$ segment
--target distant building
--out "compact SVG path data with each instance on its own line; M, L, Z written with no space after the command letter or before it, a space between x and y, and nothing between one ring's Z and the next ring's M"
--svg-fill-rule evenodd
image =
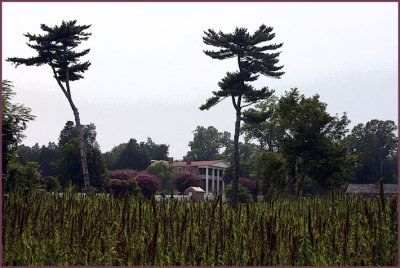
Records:
M374 196L378 196L380 193L380 188L379 184L349 184L345 193L351 195L357 195ZM384 193L386 196L397 195L398 193L398 185L396 184L384 184L383 187Z
M203 189L205 189L206 196L210 193L217 194L215 193L223 192L225 188L225 184L223 180L223 177L227 168L229 167L229 162L222 160L198 161L192 161L188 158L186 161L180 162L173 162L173 166L175 167L177 172L190 172L196 174L200 176L202 180Z
M185 190L184 194L187 195L191 196L192 200L196 201L197 202L203 202L204 200L204 195L205 191L202 188L198 187L189 187L189 188Z

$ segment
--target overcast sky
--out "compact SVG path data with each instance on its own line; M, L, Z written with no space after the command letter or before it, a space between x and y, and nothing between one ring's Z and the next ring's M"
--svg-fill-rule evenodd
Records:
M28 125L23 143L32 146L37 142L42 145L52 141L57 142L59 134L68 119L73 121L73 113L65 97L52 76L50 67L15 67L4 60L8 57L26 57L34 55L34 50L27 47L25 33L40 33L40 24L56 25L63 20L77 19L79 24L91 24L92 37L80 47L92 49L85 58L93 64L85 74L85 79L72 83L72 96L80 112L82 124L95 123L97 130L97 139L103 153L132 138L143 141L150 136L156 143L170 144L170 156L180 160L189 149L188 143L192 138L196 126L214 126L220 131L234 132L234 112L231 102L227 101L207 111L201 111L197 108L217 89L217 84L227 71L237 71L237 64L235 60L220 61L211 59L202 52L209 47L202 43L203 31L210 28L230 33L236 26L248 28L251 33L262 24L274 27L275 41L284 43L280 59L286 73L281 79L261 78L254 85L272 87L279 96L294 86L308 97L318 93L331 114L347 112L351 123L350 127L374 119L397 121L398 79L398 44L397 3L3 3L3 38L3 79L11 80L14 84L17 95L13 100L31 108L36 120Z

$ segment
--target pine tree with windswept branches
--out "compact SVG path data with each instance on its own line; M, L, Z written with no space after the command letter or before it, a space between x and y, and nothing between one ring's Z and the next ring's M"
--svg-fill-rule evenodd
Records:
M81 58L89 53L90 49L86 49L78 53L74 49L80 45L82 41L86 41L90 37L91 33L85 32L91 25L77 25L77 20L64 22L59 26L50 27L41 23L41 29L46 33L42 35L26 33L25 36L29 39L28 46L37 52L36 56L28 58L20 58L16 57L6 59L17 66L21 65L32 66L50 65L53 75L62 91L66 97L72 109L75 119L76 126L78 131L80 153L85 190L89 190L90 186L89 173L87 165L85 145L84 140L83 133L78 110L72 99L70 84L71 81L75 81L83 78L83 73L89 69L90 61L80 62Z
M278 65L280 52L273 52L282 47L283 43L275 44L265 44L265 42L271 41L276 35L272 32L273 28L262 25L251 35L246 28L236 28L233 33L216 32L211 29L204 32L203 42L208 45L216 47L218 49L213 51L209 50L204 51L204 53L214 59L223 60L233 58L237 58L238 68L240 70L233 72L227 72L226 76L218 83L220 90L213 92L213 96L207 100L205 104L200 107L201 110L207 110L216 105L223 100L230 97L236 113L236 117L234 139L234 169L232 181L232 192L231 201L234 206L237 202L238 179L240 175L239 141L240 129L240 125L242 120L255 123L264 121L272 114L268 112L260 113L251 108L243 111L243 108L253 105L262 100L268 99L272 95L274 91L265 87L257 89L251 85L261 75L267 76L273 78L279 78L285 73L280 70L284 67Z

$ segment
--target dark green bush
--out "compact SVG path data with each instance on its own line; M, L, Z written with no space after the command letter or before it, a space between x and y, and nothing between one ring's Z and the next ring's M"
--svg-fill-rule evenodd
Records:
M28 162L25 164L21 164L17 162L11 161L8 164L4 187L5 191L11 191L16 188L23 190L27 190L32 188L32 187L36 186L40 183L40 179L39 164L36 162Z
M252 201L252 196L249 190L244 186L242 184L238 184L238 193L237 197L239 202L242 203L247 203ZM230 199L231 198L232 188L232 184L230 184L226 186L225 191L225 196Z
M126 194L135 196L139 194L140 193L140 189L136 181L132 177L132 179L123 180L119 179L110 179L107 184L107 189L111 191L115 196L121 196Z
M174 175L173 180L174 187L181 193L185 193L183 192L188 188L192 186L195 187L201 187L202 185L200 176L197 175L189 172L182 172Z
M44 181L46 188L47 191L59 191L60 189L60 184L57 178L56 178L52 176L49 176L44 178Z

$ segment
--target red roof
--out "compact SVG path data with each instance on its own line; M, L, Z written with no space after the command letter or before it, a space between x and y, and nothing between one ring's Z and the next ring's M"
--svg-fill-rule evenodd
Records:
M180 162L173 162L173 166L178 167L187 166L208 166L214 164L218 162L222 161L224 160L212 160L210 161L191 161L191 164L189 165L187 165L187 163L186 161Z

